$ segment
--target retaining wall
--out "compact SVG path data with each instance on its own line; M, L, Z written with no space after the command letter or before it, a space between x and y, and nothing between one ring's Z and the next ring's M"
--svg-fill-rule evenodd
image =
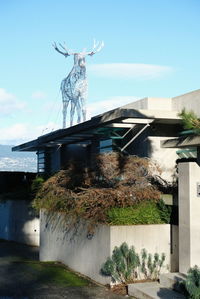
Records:
M39 246L39 217L36 217L34 211L31 207L29 201L21 200L8 200L0 202L0 239L14 241L26 244L35 246Z
M66 224L66 220L64 215L60 213L56 213L52 214L48 213L43 210L40 214L40 261L59 261L67 265L71 268L103 284L110 283L110 279L102 276L99 272L102 265L111 254L115 246L119 246L125 241L129 246L133 245L139 254L144 247L149 253L165 253L166 257L165 266L164 272L168 272L171 265L172 251L170 237L171 239L171 229L169 224L153 225L119 226L110 226L102 225L97 228L93 236L87 234L87 229L85 224L80 224L77 230L68 227ZM173 243L174 250L173 257L175 258L176 247Z

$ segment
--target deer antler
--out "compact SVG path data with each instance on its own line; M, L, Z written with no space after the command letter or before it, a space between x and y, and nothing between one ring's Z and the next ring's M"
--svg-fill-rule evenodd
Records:
M60 47L64 49L66 52L61 51L57 46L58 45L54 42L52 45L55 49L55 50L66 57L72 55L72 53L69 53L67 49L61 44L59 42Z
M92 51L87 53L87 54L91 56L100 51L104 46L104 42L103 41L101 42L96 42L95 38L94 41L93 50Z

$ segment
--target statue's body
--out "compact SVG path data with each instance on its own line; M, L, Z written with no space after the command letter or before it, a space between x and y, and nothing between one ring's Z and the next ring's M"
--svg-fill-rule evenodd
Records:
M103 43L96 45L94 43L94 50L91 52L69 53L62 45L60 45L66 52L59 50L56 44L53 45L56 51L62 54L66 57L70 55L74 55L74 65L71 71L67 77L61 82L61 87L63 106L63 128L67 127L66 126L66 120L67 110L69 103L71 104L70 117L70 126L72 126L75 112L77 113L77 123L79 123L86 120L86 107L87 89L88 87L86 75L86 66L85 57L88 55L92 56L103 47Z

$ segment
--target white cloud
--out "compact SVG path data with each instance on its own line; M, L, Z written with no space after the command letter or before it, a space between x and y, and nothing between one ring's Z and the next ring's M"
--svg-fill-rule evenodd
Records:
M89 119L94 116L98 115L104 112L114 109L132 102L136 101L139 98L132 96L116 96L114 97L110 97L102 101L95 102L91 103L88 103L87 114L87 119Z
M31 124L21 123L17 123L8 127L2 128L0 128L0 144L9 144L14 145L26 142L36 138L44 134L46 134L55 130L59 129L58 125L52 122L49 122L49 123L33 127Z
M4 116L10 114L14 112L25 108L25 103L21 101L17 100L16 96L6 91L5 89L1 88L0 89L0 115Z
M45 99L47 96L45 92L41 91L36 91L32 93L31 97L34 99Z
M34 127L31 123L16 123L10 126L4 128L0 127L0 144L6 144L15 145L23 143L37 138L40 136L56 130L61 128L62 125L60 120L60 124L57 124L57 122L49 122L45 124L41 124ZM102 101L92 102L94 103L88 103L87 116L87 120L94 116L113 109L135 101L137 98L133 96L115 96L113 97L109 97ZM69 114L68 112L67 121L69 124ZM76 115L75 118L76 121Z
M155 65L147 64L143 64L123 63L111 63L107 64L97 64L89 65L88 67L88 71L97 76L109 78L130 79L147 79L145 80L158 78L172 72L172 68L168 66Z

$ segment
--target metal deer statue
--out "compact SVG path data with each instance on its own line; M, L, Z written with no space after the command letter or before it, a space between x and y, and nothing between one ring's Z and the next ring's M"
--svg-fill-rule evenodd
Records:
M77 123L79 123L86 120L86 105L87 91L88 87L86 73L86 63L85 58L88 54L91 56L100 51L104 45L103 41L97 43L94 41L93 51L89 52L84 51L79 53L70 53L64 46L60 44L60 50L54 42L53 46L55 50L66 57L73 55L74 57L74 64L72 70L66 78L62 80L60 89L61 87L63 106L63 128L66 128L66 122L67 110L69 103L71 104L70 117L70 126L74 125L73 124L74 117L75 111L77 114Z

